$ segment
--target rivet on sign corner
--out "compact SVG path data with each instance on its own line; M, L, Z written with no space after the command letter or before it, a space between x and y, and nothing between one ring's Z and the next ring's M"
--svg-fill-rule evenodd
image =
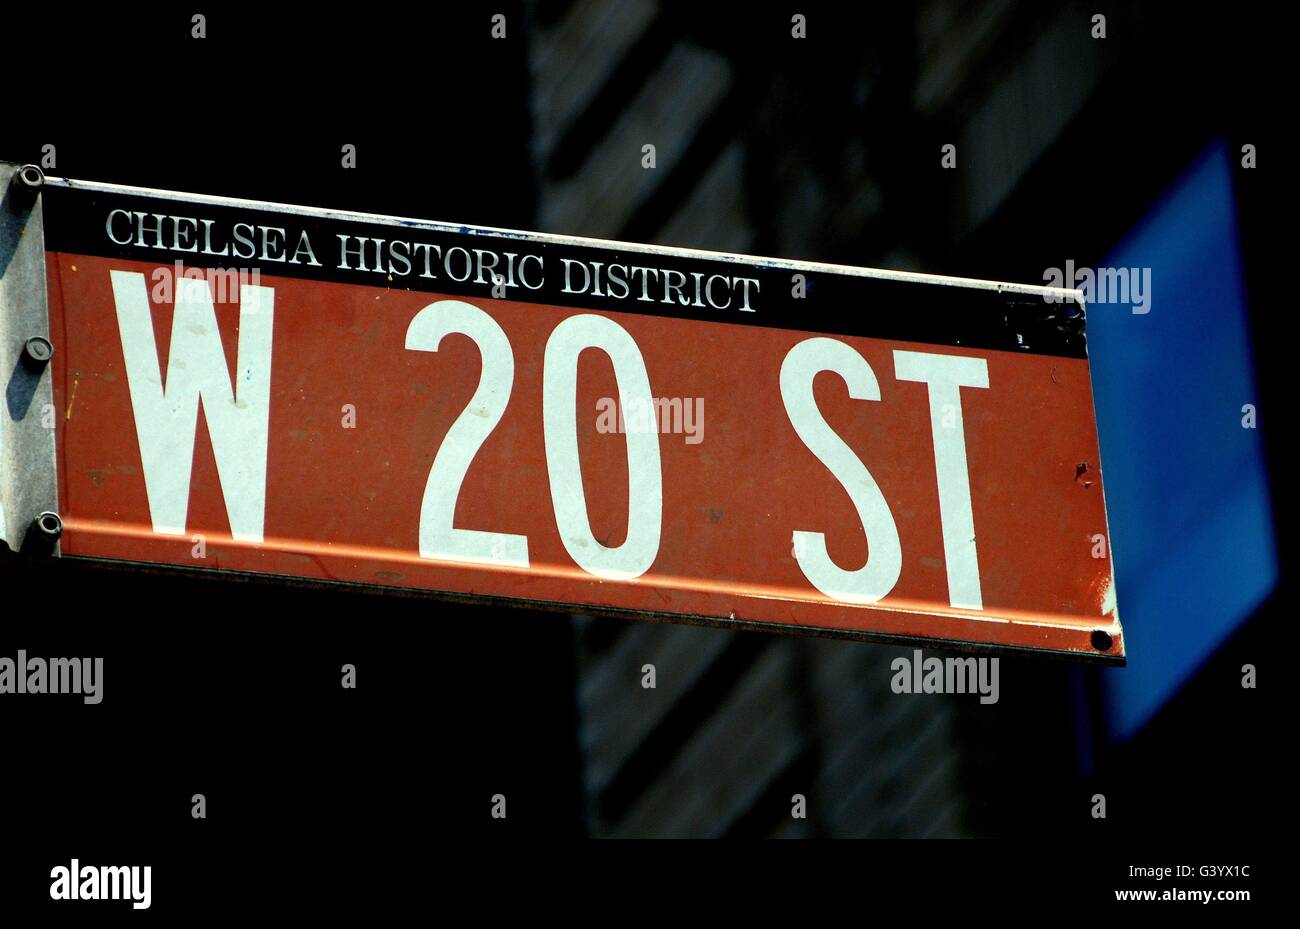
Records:
M44 175L42 170L37 164L26 164L19 168L15 176L15 182L33 190L38 189L43 185L44 179Z
M1102 630L1094 630L1091 635L1091 644L1096 650L1104 652L1110 650L1113 644L1112 636L1108 633Z
M12 177L11 184L15 191L29 204L34 200L44 183L45 177L41 168L34 164L27 164L19 168Z
M44 511L33 520L23 541L22 553L38 556L48 556L52 553L63 532L63 524L59 515L52 511Z
M31 369L39 371L43 369L51 360L53 352L53 345L47 338L40 336L35 336L28 339L24 345L23 360L24 364Z

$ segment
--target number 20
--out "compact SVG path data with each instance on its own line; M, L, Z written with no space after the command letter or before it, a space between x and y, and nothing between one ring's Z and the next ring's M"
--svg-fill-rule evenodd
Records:
M652 402L649 379L641 353L627 330L605 317L585 313L562 321L547 340L543 370L543 430L551 493L557 525L565 550L583 570L602 579L629 580L646 573L658 555L662 522L662 474L657 433L631 430L626 434L629 480L628 535L621 546L607 547L595 539L590 526L578 450L576 409L577 363L583 349L598 348L610 358L616 378L620 408ZM463 334L475 342L482 359L482 372L475 393L448 432L435 457L424 491L420 517L419 550L423 558L463 563L523 567L529 566L527 538L522 535L458 528L453 525L456 502L469 465L500 420L509 402L515 370L512 348L501 326L485 311L462 301L442 300L424 307L408 325L406 349L436 352L446 334Z

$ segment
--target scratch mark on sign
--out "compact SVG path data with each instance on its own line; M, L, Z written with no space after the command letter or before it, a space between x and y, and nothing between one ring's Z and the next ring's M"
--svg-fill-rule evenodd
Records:
M80 380L74 378L72 389L70 393L68 405L65 412L65 422L70 421L75 401L76 391Z

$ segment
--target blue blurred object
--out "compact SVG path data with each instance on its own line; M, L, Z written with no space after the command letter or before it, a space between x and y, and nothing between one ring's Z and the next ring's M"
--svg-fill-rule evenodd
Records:
M1125 632L1128 667L1104 673L1108 731L1114 740L1130 739L1271 592L1279 577L1263 447L1259 430L1243 428L1244 404L1258 404L1232 184L1234 163L1225 143L1212 144L1103 261L1103 268L1152 268L1148 314L1135 314L1127 302L1090 306L1087 327L1120 615Z

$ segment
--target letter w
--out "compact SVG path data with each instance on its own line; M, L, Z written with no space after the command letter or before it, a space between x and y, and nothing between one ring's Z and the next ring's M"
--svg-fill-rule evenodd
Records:
M183 535L185 531L199 405L202 401L233 538L261 543L264 525L274 291L269 287L241 285L236 384L232 385L207 281L182 277L177 283L166 386L162 379L144 274L114 270L110 274L153 527L160 534Z

